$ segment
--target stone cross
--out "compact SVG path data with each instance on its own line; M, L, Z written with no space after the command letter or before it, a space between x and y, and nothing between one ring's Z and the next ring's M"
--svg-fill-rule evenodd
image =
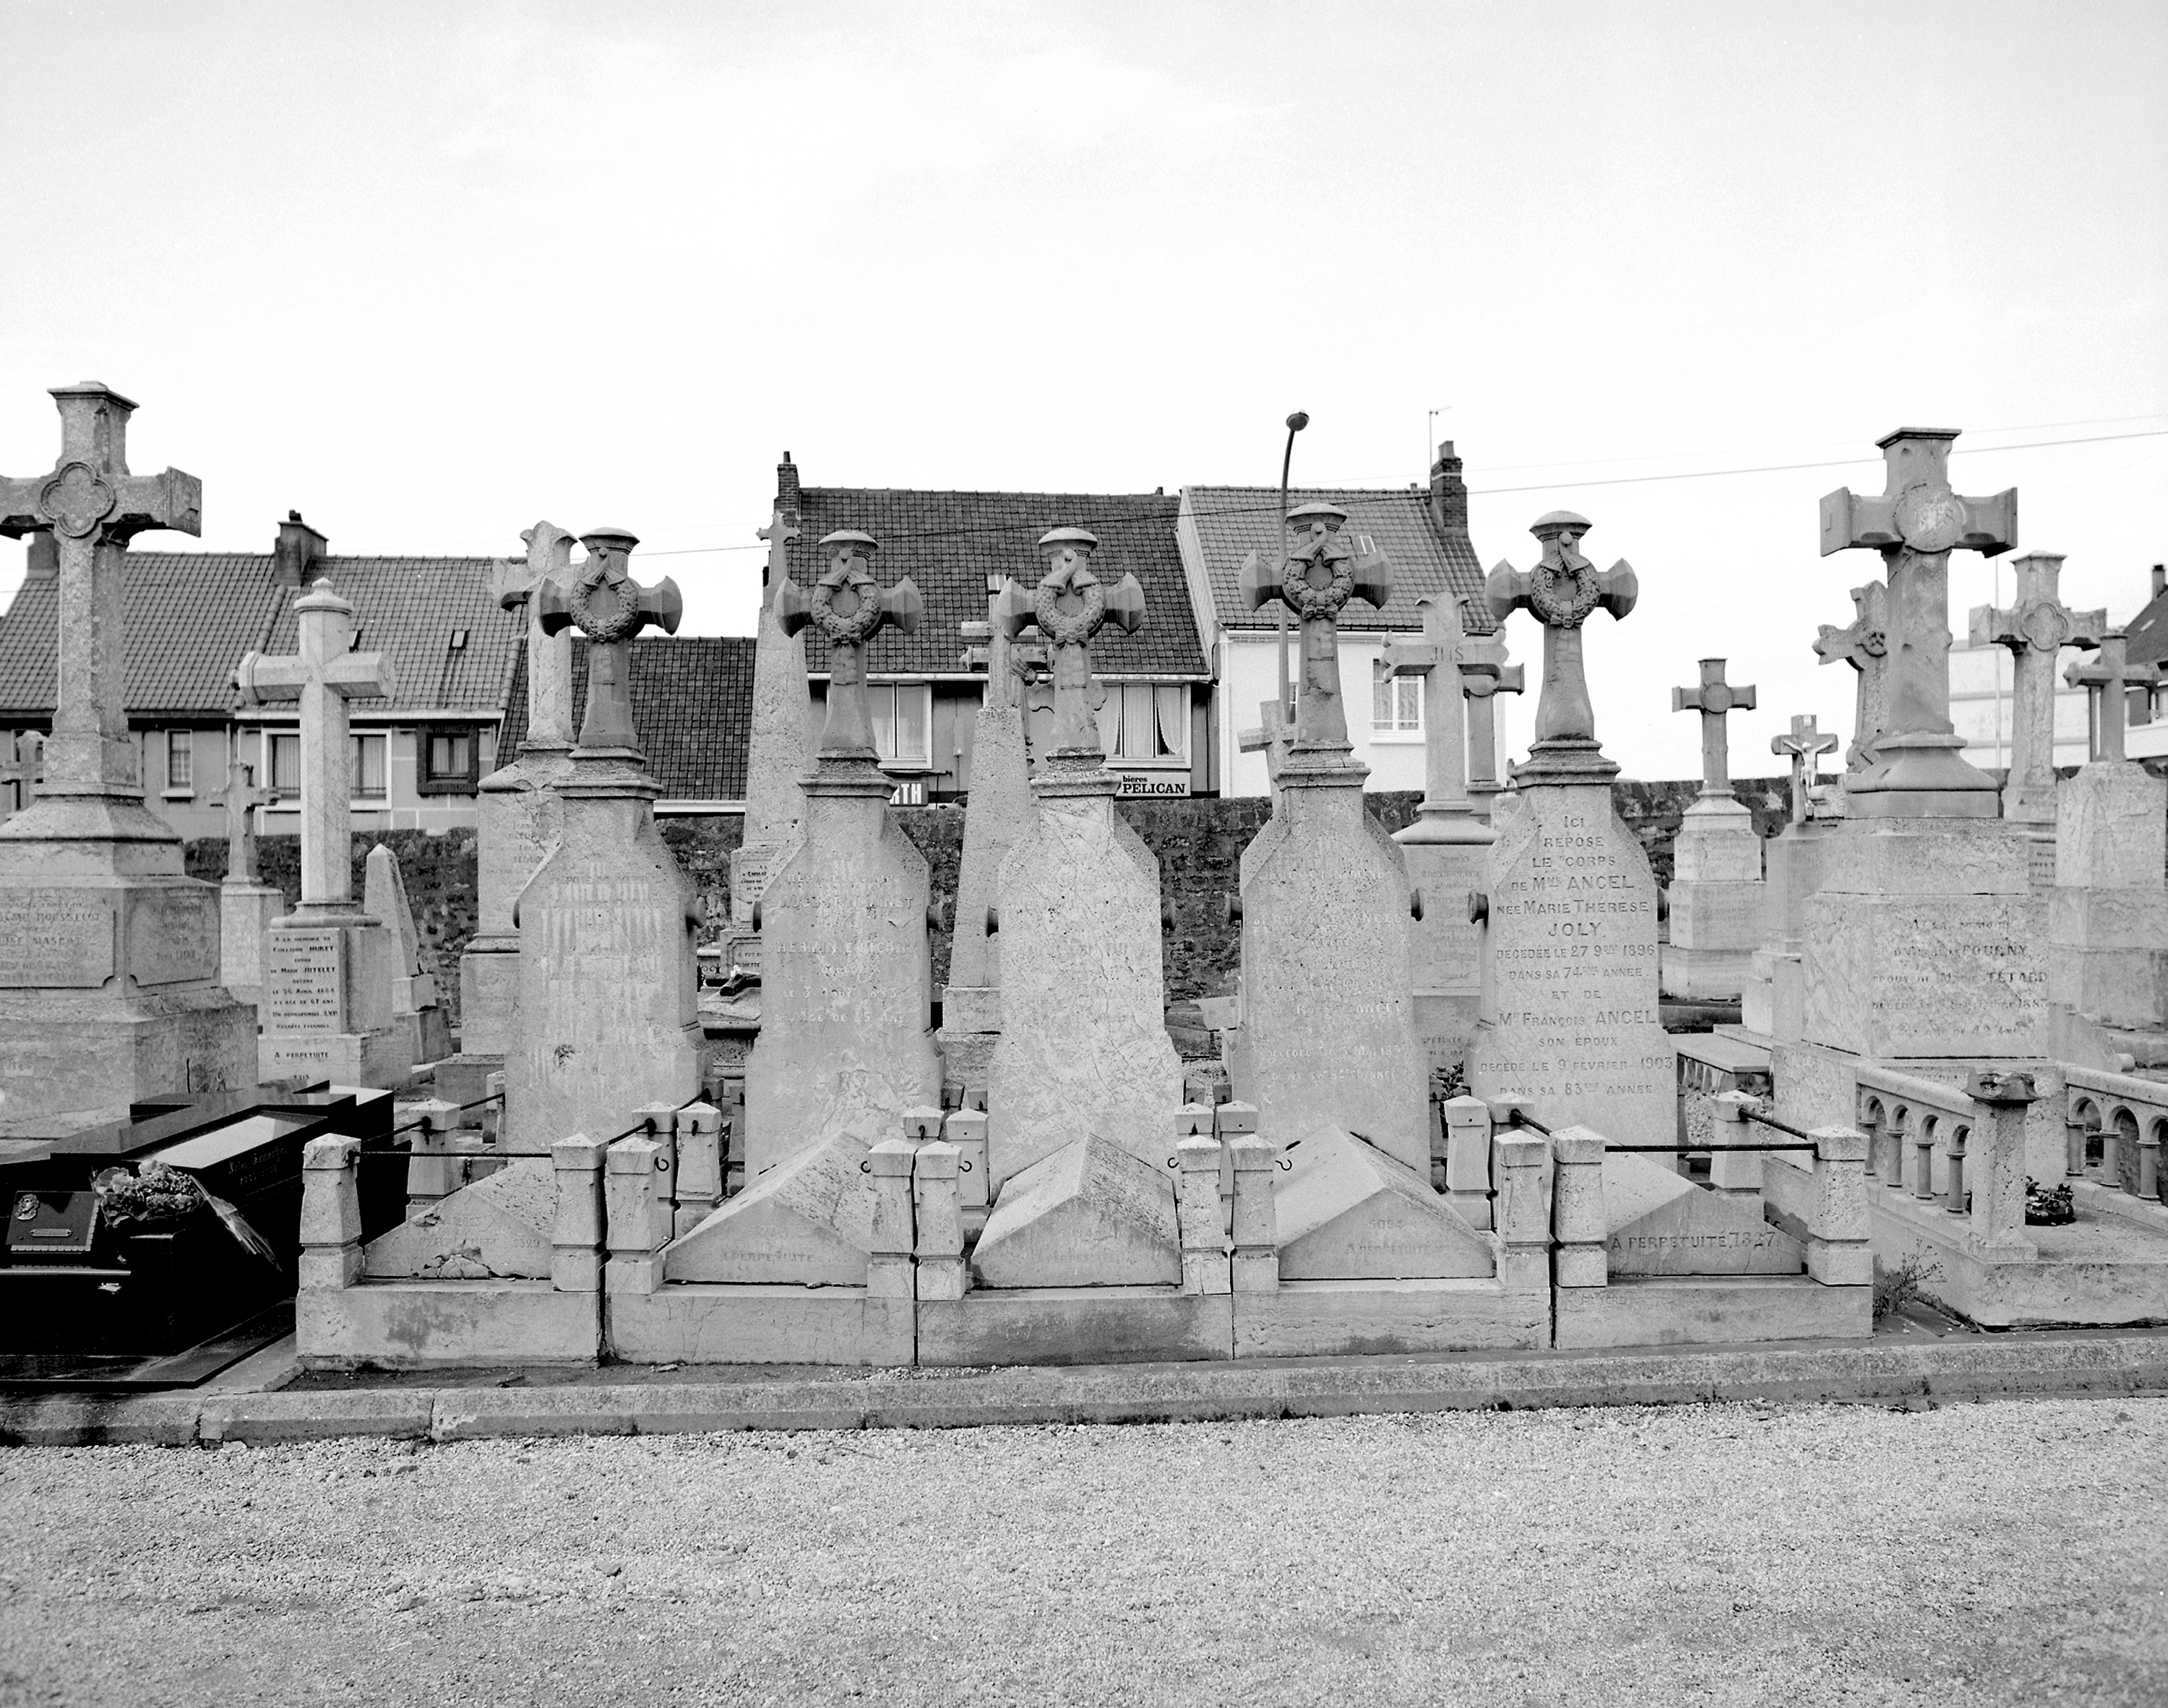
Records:
M2106 630L2097 643L2097 657L2090 662L2074 661L2064 674L2070 686L2088 688L2093 703L2096 759L2109 762L2124 761L2128 689L2156 687L2161 677L2157 666L2129 664L2127 655L2127 632L2118 628Z
M0 761L0 784L15 784L15 809L28 807L35 798L42 761L44 738L39 732L30 731L10 740L15 757Z
M1839 738L1819 731L1817 719L1812 715L1793 715L1789 731L1771 738L1772 753L1790 758L1792 769L1791 821L1795 824L1805 821L1810 791L1818 776L1818 756L1836 750Z
M391 662L383 654L352 651L353 607L321 580L294 602L300 640L298 655L269 657L251 651L242 659L234 678L244 706L291 699L299 701L300 736L301 907L337 910L351 906L350 802L352 771L348 732L349 698L394 697L398 690Z
M56 650L56 695L43 792L47 794L141 797L136 745L129 728L125 686L123 562L128 542L138 533L163 528L194 535L200 532L201 482L172 468L155 475L131 476L125 460L125 427L136 405L97 381L51 390L63 422L61 455L50 475L19 480L0 477L0 533L12 537L49 528L56 538L60 581Z
M1424 639L1419 643L1389 640L1382 655L1390 676L1426 677L1423 696L1426 748L1426 793L1418 810L1426 817L1457 819L1474 816L1467 788L1466 727L1459 666L1464 637L1459 600L1446 595L1430 595L1417 602L1424 623Z
M577 743L581 750L630 755L640 752L630 698L630 656L632 640L648 625L674 634L683 616L683 602L675 581L667 576L652 586L643 586L630 579L626 563L638 538L622 528L603 528L580 538L587 556L562 586L545 581L537 596L544 631L552 636L574 625L588 639L588 691Z
M571 534L545 519L521 533L528 549L525 559L499 560L493 572L492 591L502 609L525 609L527 613L528 719L524 746L568 750L573 744L571 694L571 644L570 633L551 633L545 629L539 590L546 586L562 590L569 585Z
M1712 658L1699 660L1700 682L1696 687L1672 690L1673 712L1692 710L1700 713L1703 774L1699 794L1703 798L1730 798L1731 792L1728 772L1728 742L1726 719L1734 709L1756 709L1756 689L1753 685L1731 686L1724 682L1725 659Z
M1860 771L1871 762L1884 722L1887 652L1887 588L1878 581L1851 590L1857 613L1853 623L1844 628L1820 624L1814 647L1821 665L1841 660L1853 667L1857 677L1854 736L1846 752L1847 772Z
M1859 496L1845 488L1825 496L1820 506L1820 553L1868 547L1883 554L1888 591L1887 703L1884 724L1869 766L1848 786L1857 811L1882 816L1936 814L1991 817L1997 809L1993 782L1962 758L1949 713L1947 563L1951 551L1963 548L1991 557L2011 548L2017 541L2017 489L1982 499L1955 495L1947 478L1947 460L1958 429L1900 428L1877 443L1886 456L1886 490L1879 496Z
M1581 628L1589 614L1601 607L1622 621L1638 600L1638 577L1623 559L1602 573L1577 549L1591 524L1586 517L1560 510L1540 517L1530 530L1544 545L1543 559L1526 574L1503 560L1489 573L1485 589L1493 614L1501 621L1517 608L1528 607L1544 625L1544 670L1533 740L1523 772L1544 781L1593 781L1616 774L1616 764L1602 757L1595 734L1584 666Z
M877 759L865 698L864 650L867 645L885 626L914 633L923 616L923 601L907 575L891 590L881 591L871 571L870 560L878 542L864 533L839 529L819 542L829 561L809 596L787 581L778 594L778 613L787 636L810 627L829 642L831 660L826 719L816 759Z
M2009 820L2052 825L2056 818L2056 781L2054 761L2054 667L2062 646L2099 647L2108 628L2106 610L2070 611L2059 600L2059 574L2064 558L2060 554L2031 553L2012 560L2017 581L2014 603L2010 608L1975 607L1970 613L1969 637L1974 645L2001 644L2013 653L2012 721L2009 770L2002 793L2003 815Z
M1506 662L1507 653L1501 634L1469 636L1461 644L1459 670L1469 723L1469 784L1471 795L1481 798L1496 793L1498 787L1496 696L1502 692L1521 694L1525 689L1525 666Z
M1301 679L1296 703L1294 748L1350 750L1339 670L1336 619L1349 598L1357 597L1381 609L1391 595L1392 578L1390 560L1365 536L1349 536L1342 531L1348 513L1335 505L1318 501L1295 507L1288 515L1294 541L1278 574L1267 572L1261 560L1246 560L1240 580L1242 594L1252 611L1277 598L1301 621Z
M226 814L228 841L227 883L252 884L260 882L255 825L255 808L274 803L279 798L275 790L253 787L254 768L239 757L237 740L233 743L224 789L206 798L208 804L223 807Z
M780 597L782 589L788 581L788 545L802 535L798 512L794 510L778 510L773 512L770 524L757 530L757 537L768 543L769 548L763 586L763 604L773 607Z
M1011 578L994 606L995 630L1012 639L1026 627L1036 625L1049 649L1054 691L1053 724L1046 757L1049 763L1072 769L1103 767L1106 751L1094 715L1106 697L1093 674L1090 645L1099 631L1108 625L1134 634L1145 620L1145 601L1140 585L1128 571L1110 586L1091 570L1091 560L1099 541L1082 528L1057 528L1043 535L1038 544L1047 565L1035 589L1029 592Z

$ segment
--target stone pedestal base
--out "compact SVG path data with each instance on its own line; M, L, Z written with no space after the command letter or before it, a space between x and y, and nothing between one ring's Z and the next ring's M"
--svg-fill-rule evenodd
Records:
M258 1076L264 1084L299 1077L343 1085L401 1090L412 1075L408 1038L401 1027L372 1032L321 1035L265 1035L258 1040Z
M265 990L258 1056L259 1078L267 1082L302 1077L345 1085L397 1090L406 1085L412 1074L413 1028L392 1011L393 992L399 976L397 942L380 921L365 915L305 907L275 923L268 935Z
M460 1043L463 1053L502 1058L509 1048L518 999L518 941L516 936L471 940L460 959Z
M261 1006L269 931L274 922L289 910L283 892L268 885L228 880L219 888L221 983L238 1000Z
M1490 840L1452 843L1410 841L1404 833L1395 839L1401 848L1409 883L1421 899L1422 916L1410 927L1417 1032L1432 1071L1462 1068L1474 1032L1478 1007L1481 926L1470 919L1469 896L1484 888Z
M101 994L0 992L0 1137L51 1137L125 1117L130 1103L178 1091L242 1089L256 1082L256 1010L216 989L119 1000Z
M1669 944L1660 947L1661 989L1665 995L1692 1001L1719 1001L1742 997L1749 979L1749 968L1753 952L1745 948L1728 949L1693 948Z

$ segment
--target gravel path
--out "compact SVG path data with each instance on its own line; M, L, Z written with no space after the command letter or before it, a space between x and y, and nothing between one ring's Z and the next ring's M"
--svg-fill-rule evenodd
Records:
M1995 1403L1943 1410L1709 1407L1118 1428L1077 1427L410 1445L358 1440L279 1448L13 1450L0 1453L0 1703L424 1703L1341 1704L2128 1703L2168 1703L2168 1401Z

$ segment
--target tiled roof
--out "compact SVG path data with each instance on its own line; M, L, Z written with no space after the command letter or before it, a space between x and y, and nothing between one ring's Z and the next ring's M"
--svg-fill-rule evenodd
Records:
M232 672L244 653L262 647L278 602L268 554L216 553L179 554L131 551L126 556L123 582L125 691L129 711L138 718L223 718L235 702ZM0 719L47 718L55 706L58 581L25 580L0 623Z
M1388 554L1393 570L1393 591L1382 614L1360 602L1350 602L1342 618L1350 627L1419 630L1422 625L1416 602L1426 595L1446 590L1475 602L1468 625L1472 632L1488 633L1496 626L1482 602L1483 572L1465 533L1441 533L1430 518L1428 491L1290 489L1289 507L1329 501L1348 512L1347 532L1368 533ZM1279 489L1195 485L1184 490L1183 504L1204 549L1207 576L1219 622L1226 628L1273 629L1280 617L1277 602L1252 612L1241 599L1237 581L1242 559L1254 547L1269 565L1279 560Z
M816 543L840 528L861 530L877 539L874 572L885 587L909 575L925 599L926 615L915 635L885 629L869 646L867 669L875 674L912 675L963 671L961 622L987 620L990 572L1034 586L1044 568L1036 549L1039 537L1055 527L1081 527L1098 536L1094 572L1109 582L1132 572L1142 586L1147 604L1144 625L1133 635L1108 627L1092 643L1093 668L1101 675L1156 675L1203 678L1209 676L1183 575L1177 531L1179 499L1164 495L1105 495L805 487L799 498L800 533L789 548L792 579L808 589L824 566ZM826 672L824 656L808 660L815 672Z
M352 710L364 714L399 709L466 711L493 719L501 711L527 623L524 612L502 610L490 591L496 560L483 558L333 557L318 559L314 574L354 607L357 650L386 653L395 672L396 699L359 698L349 702ZM272 655L291 655L298 650L297 620L289 590L262 650ZM461 629L468 632L465 645L455 650L450 642Z
M646 752L647 767L668 800L742 800L745 795L756 640L753 637L642 637L634 641L630 670L634 720ZM514 757L527 726L526 669L523 647L515 670L497 751L500 764ZM576 728L585 703L588 676L586 639L573 637L573 703Z
M2130 664L2160 664L2168 660L2168 593L2155 597L2127 625L2128 640L2127 656Z
M275 585L270 554L130 552L123 580L126 698L131 718L226 718L236 702L231 673L247 651L290 655L298 647L292 602L300 590ZM451 710L493 719L500 711L525 619L521 613L501 611L490 592L492 559L331 557L319 560L322 578L354 606L361 650L390 653L400 691L396 703L372 698L352 703L358 711ZM57 581L26 580L0 623L0 718L24 713L42 720L54 708ZM449 639L460 627L469 630L465 648L454 652Z

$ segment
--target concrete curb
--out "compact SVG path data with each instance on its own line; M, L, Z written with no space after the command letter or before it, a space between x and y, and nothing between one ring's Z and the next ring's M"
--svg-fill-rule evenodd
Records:
M0 1399L0 1445L268 1444L359 1435L444 1441L492 1437L1198 1420L1748 1400L1809 1403L2168 1394L2168 1334L2087 1333L1891 1343L1806 1343L1735 1348L999 1369L983 1373L883 1372L837 1378L518 1387L359 1388L105 1398L76 1396Z

